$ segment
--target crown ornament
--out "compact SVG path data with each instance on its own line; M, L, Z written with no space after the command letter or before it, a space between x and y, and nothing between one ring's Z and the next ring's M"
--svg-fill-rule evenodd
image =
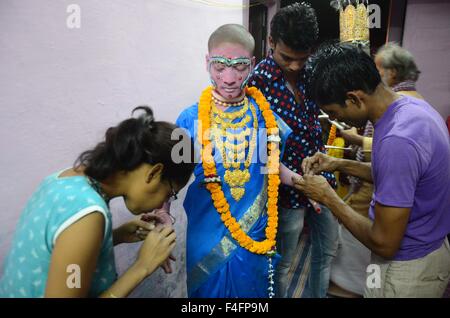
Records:
M369 32L368 9L368 0L335 0L330 2L330 5L334 8L339 11L340 41L341 42L347 42L354 43L365 46L369 44Z

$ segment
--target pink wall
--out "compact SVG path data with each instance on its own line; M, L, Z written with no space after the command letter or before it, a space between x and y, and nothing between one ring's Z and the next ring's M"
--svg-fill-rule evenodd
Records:
M204 64L208 36L219 25L227 23L243 23L243 8L213 7L187 0L108 0L100 1L78 0L63 1L41 0L2 0L0 6L0 145L0 164L2 168L0 188L0 262L2 263L18 218L25 203L43 177L57 170L70 166L79 153L98 142L107 127L129 116L133 107L144 103L153 106L157 119L174 121L182 109L196 101L202 88L209 84ZM177 228L180 239L176 252L179 259L176 270L181 274L172 274L168 283L155 289L153 284L162 280L162 275L155 275L147 289L146 284L135 294L142 296L184 296L184 247L183 236L185 217L180 215ZM67 6L74 3L81 7L81 29L70 29L66 27ZM120 247L117 252L121 270L135 255L135 248ZM119 202L113 202L116 221L120 221L130 216ZM243 5L241 0L225 0L226 4Z
M450 2L447 0L409 0L407 6L403 40L403 46L407 49L411 51L414 56L419 68L422 72L418 81L417 86L418 91L426 98L445 119L450 115Z
M271 50L270 49L269 39L271 30L270 28L270 24L273 18L280 8L280 1L268 1L267 4L268 8L267 21L267 51Z

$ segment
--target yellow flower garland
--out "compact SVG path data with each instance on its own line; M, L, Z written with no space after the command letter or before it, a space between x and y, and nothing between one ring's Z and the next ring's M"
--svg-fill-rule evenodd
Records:
M267 254L272 250L276 243L276 237L278 222L278 211L277 207L278 199L278 187L280 183L279 172L279 158L280 154L278 143L270 141L268 144L268 197L267 208L268 220L266 230L265 228L266 240L259 242L252 239L242 230L236 219L232 216L229 205L219 182L212 182L206 183L206 188L210 191L214 206L220 215L222 221L226 227L230 232L232 237L238 242L240 246L255 254ZM198 135L199 141L202 146L201 155L205 178L217 177L217 172L216 167L212 153L212 146L209 134L212 92L213 88L210 86L203 91L199 101L198 116L201 124ZM266 127L268 136L273 135L278 136L278 130L275 118L269 104L263 94L257 89L253 87L250 88L246 87L245 91L247 96L253 97L262 112Z

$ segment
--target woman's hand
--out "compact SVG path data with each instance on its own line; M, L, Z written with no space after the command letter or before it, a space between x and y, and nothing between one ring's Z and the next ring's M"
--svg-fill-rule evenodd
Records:
M135 265L145 271L148 276L159 266L165 261L167 260L171 252L175 246L176 236L174 229L170 226L158 225L148 234L139 251Z
M171 227L174 223L174 219L171 215L169 211L170 210L170 206L166 205L163 209L158 209L153 212L155 216L156 215L160 217L162 225ZM165 273L168 274L172 273L172 266L171 262L176 260L176 259L171 253L168 258L163 262L161 266Z
M133 243L141 241L145 239L150 231L154 229L157 223L163 223L163 219L159 216L154 214L144 214L146 215L136 217L114 230L113 235L114 246L123 243Z

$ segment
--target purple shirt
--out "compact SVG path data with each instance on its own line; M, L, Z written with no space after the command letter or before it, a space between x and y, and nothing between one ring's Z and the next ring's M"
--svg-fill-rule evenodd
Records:
M372 172L374 183L374 193L369 212L370 219L374 219L374 211L375 201L383 205L395 207L411 208L410 214L406 230L399 249L393 260L409 260L423 257L437 249L442 245L446 235L450 232L450 140L448 131L442 118L427 102L414 98L405 96L391 104L375 125L372 158Z

